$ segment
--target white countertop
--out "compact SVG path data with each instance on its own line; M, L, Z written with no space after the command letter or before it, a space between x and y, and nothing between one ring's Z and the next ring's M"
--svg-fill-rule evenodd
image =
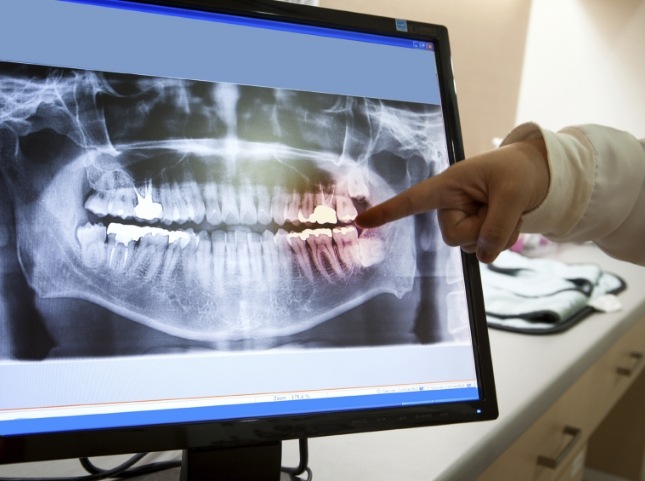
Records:
M490 330L500 415L496 421L318 438L309 440L310 465L316 481L362 480L379 481L406 480L412 481L473 480L555 401L636 322L645 315L645 290L642 286L645 268L614 260L590 245L563 247L550 257L569 262L597 263L605 270L621 276L627 282L627 289L618 296L623 306L622 311L606 314L593 314L564 333L542 336L535 336ZM0 476L42 476L83 474L75 460L33 464L29 465L0 466ZM297 442L285 442L283 460L286 465L297 465Z

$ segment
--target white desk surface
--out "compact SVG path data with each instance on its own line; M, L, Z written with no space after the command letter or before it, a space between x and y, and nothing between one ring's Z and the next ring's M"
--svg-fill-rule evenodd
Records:
M589 245L563 247L551 257L569 262L595 262L608 271L620 275L627 283L627 289L618 296L624 308L619 312L592 315L564 333L545 336L533 336L490 330L490 334L500 414L496 421L318 438L309 440L310 464L316 481L362 480L379 481L405 480L410 481L473 480L554 402L635 323L645 316L645 268L614 260ZM83 475L75 460L20 465L0 466L0 477L23 476ZM284 464L297 465L297 442L284 442ZM142 479L161 479L150 477Z

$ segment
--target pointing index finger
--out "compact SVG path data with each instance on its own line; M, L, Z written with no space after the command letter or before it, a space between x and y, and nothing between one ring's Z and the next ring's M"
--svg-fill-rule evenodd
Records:
M407 216L438 208L438 196L436 192L433 188L433 177L412 186L408 189L393 197L365 211L357 216L356 220L356 224L365 228L373 228L378 227L384 224Z

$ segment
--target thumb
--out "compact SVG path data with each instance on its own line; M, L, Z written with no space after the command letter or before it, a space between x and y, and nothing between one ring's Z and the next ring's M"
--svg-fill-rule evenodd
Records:
M372 207L363 212L356 217L355 222L359 227L368 228L374 228L395 220L422 212L435 209L439 207L439 185L437 181L438 176L434 176L414 185L408 189L382 203Z

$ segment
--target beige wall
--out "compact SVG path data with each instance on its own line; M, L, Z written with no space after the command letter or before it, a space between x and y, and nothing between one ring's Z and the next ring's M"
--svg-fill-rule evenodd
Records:
M517 118L517 122L534 120L551 129L558 129L564 126L579 123L599 123L630 131L641 138L645 138L645 0L535 0L532 4Z
M446 25L449 31L466 156L492 149L492 139L503 135L515 125L525 43L531 0L526 0L319 0L319 6Z

